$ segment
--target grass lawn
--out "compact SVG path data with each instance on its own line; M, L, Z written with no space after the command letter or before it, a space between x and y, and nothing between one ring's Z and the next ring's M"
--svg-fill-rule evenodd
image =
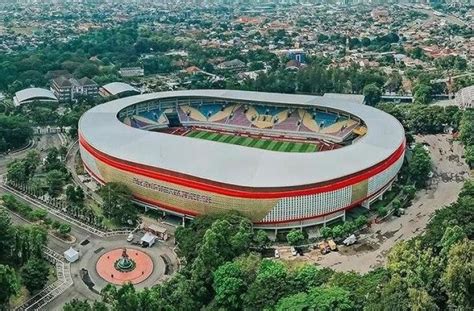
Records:
M281 152L314 152L318 151L318 145L307 143L302 142L280 141L268 139L261 139L257 138L218 133L199 130L195 130L188 133L186 136L196 138L237 145Z

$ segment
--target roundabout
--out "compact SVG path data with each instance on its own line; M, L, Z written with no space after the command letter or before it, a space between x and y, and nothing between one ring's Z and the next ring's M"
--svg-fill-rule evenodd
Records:
M112 284L119 285L127 283L138 284L146 280L153 272L154 268L154 264L152 259L149 255L142 251L137 249L117 248L104 253L98 260L96 264L96 271L99 276L107 282Z

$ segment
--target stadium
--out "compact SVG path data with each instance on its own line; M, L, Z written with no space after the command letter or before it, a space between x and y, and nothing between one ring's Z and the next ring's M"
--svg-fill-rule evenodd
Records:
M81 158L86 171L99 183L122 182L130 187L137 204L189 219L197 215L235 210L250 218L257 227L273 229L301 227L323 224L338 218L345 219L346 211L357 206L367 207L391 187L403 162L405 150L405 137L403 127L395 118L381 111L363 104L363 95L326 94L322 96L297 95L227 90L190 90L145 94L118 99L95 107L86 112L79 121L79 138Z

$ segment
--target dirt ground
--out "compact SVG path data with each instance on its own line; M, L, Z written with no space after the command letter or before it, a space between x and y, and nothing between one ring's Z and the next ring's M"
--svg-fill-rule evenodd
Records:
M463 185L464 180L469 177L469 168L461 157L463 153L463 147L457 142L453 142L450 135L428 135L426 136L417 136L416 141L425 144L429 149L433 164L433 177L428 188L417 193L412 205L406 210L406 214L399 218L393 217L382 223L373 225L366 233L359 236L359 243L349 247L340 246L339 252L333 252L323 256L317 251L313 251L302 256L292 257L285 249L280 250L281 257L297 261L313 262L326 267L330 267L337 271L349 271L353 270L361 273L365 273L377 267L385 265L386 255L390 249L397 241L409 239L422 233L433 213L437 210L455 201Z

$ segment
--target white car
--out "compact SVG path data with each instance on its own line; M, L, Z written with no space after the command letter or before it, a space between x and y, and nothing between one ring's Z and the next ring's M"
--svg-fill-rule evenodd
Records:
M130 233L127 238L127 242L132 242L134 238L134 237L133 233Z
M291 247L291 252L293 256L297 256L298 254L298 253L294 247Z
M276 258L280 258L279 252L278 249L275 249L274 256Z

